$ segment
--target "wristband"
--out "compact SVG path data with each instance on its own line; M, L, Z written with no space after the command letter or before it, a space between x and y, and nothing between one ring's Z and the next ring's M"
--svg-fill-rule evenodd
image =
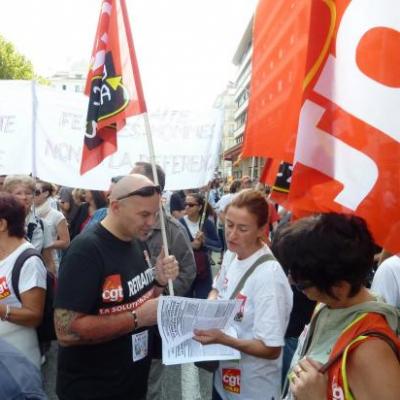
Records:
M6 306L6 312L4 316L0 318L2 322L3 321L7 321L9 317L11 309L10 311L10 306L8 303Z
M132 311L131 314L133 318L134 324L133 330L136 330L138 326L138 320L137 316L136 311Z
M160 284L155 278L154 281L154 285L161 288L165 289L168 285L168 283L164 285Z

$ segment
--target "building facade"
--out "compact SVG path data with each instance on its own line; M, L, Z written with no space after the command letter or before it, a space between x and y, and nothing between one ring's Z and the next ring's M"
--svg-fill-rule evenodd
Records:
M233 116L234 124L233 140L230 146L224 147L224 160L231 162L232 167L231 174L235 179L239 179L243 176L247 175L256 180L260 177L264 166L264 159L259 157L253 157L245 159L241 159L241 154L246 123L251 75L252 41L252 33L253 17L249 22L235 52L232 62L237 68L234 84L234 93L233 98L235 111Z

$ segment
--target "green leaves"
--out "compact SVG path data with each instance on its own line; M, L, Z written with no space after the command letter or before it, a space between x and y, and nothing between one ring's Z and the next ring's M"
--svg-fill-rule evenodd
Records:
M35 79L34 69L32 63L23 56L16 51L12 43L8 42L0 35L0 79L17 79L28 80Z

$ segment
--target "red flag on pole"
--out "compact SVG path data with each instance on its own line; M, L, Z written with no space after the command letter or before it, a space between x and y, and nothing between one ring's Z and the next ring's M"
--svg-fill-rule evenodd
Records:
M86 131L82 156L80 174L84 173L100 164L106 157L114 153L117 149L117 133L125 125L127 117L147 112L140 79L139 71L134 49L125 0L103 0L85 89L85 94L89 96Z
M243 152L244 156L263 156L294 164L288 200L291 208L298 216L314 212L331 211L354 213L366 219L377 243L394 253L400 251L400 120L397 115L400 102L400 76L398 66L400 62L400 10L393 2L380 2L369 0L307 0L289 1L261 0L255 16L253 48L253 71Z

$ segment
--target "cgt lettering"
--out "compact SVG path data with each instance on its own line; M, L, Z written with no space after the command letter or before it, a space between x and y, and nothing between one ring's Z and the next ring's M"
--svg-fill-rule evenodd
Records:
M106 302L114 302L121 301L123 298L123 290L121 285L120 287L111 289L107 289L103 290L102 297L105 303Z

